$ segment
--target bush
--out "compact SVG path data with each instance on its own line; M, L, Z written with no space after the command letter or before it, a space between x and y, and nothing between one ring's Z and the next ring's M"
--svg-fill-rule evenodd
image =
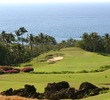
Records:
M4 72L1 68L0 70L0 74L4 74Z
M14 68L11 70L16 70L19 74L20 70L21 69L16 68Z
M44 62L48 60L45 59L41 59L43 60L40 60L40 62Z
M25 72L29 72L28 73L32 71L34 71L34 69L30 67L25 67L21 69L21 71Z
M14 68L7 66L0 66L0 74L9 73L19 73L20 71L20 69Z
M15 69L11 69L13 70L8 70L4 72L6 73L19 73L19 71Z
M86 73L90 72L86 70L82 70L77 72L75 73Z
M48 54L50 55L46 55L45 58L46 59L48 60L49 59L53 58L54 55L52 54Z
M29 66L33 66L33 64L28 64L24 65L24 67Z
M8 66L0 66L0 70L1 69L5 71L14 69L12 67Z

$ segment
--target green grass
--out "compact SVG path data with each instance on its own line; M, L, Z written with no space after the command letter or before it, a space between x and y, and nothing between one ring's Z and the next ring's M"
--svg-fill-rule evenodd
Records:
M78 88L80 83L83 82L87 81L90 82L91 82L97 85L102 86L102 84L109 83L110 81L110 70L108 70L108 71L96 73L85 73L69 74L34 74L24 73L14 74L10 74L0 75L0 82L1 80L0 84L1 88L0 86L0 90L3 90L5 87L4 82L5 83L6 83L7 86L6 87L9 87L11 86L7 84L15 84L10 87L20 87L21 87L22 84L35 84L37 88L39 88L43 90L44 87L43 87L44 86L47 85L48 82L52 82L67 81L71 84L71 86ZM107 78L104 77L107 76ZM43 85L42 87L42 83ZM3 84L3 88L2 86Z
M69 48L63 49L59 51L51 51L47 53L45 53L41 55L40 54L39 61L39 62L37 62L37 58L35 58L30 62L20 65L23 66L27 64L29 64L33 65L33 66L35 70L35 71L40 72L51 72L56 71L54 72L69 71L73 71L75 72L85 70L89 71L93 70L98 69L103 66L110 65L110 57L106 56L103 56L99 54L85 51L79 48L75 48L75 47L73 48ZM64 59L53 64L49 64L45 61L46 62L41 62L40 61L45 59L45 55L46 56L51 54L53 55L58 54L63 54Z
M29 84L34 85L37 89L38 92L43 92L45 87L47 84L48 83L56 82L65 81L69 82L69 83L71 87L75 87L77 90L79 87L79 86L82 82L86 82L87 81L92 83L99 87L106 86L104 87L109 87L103 84L105 84L110 82L110 70L108 70L108 71L96 73L95 74L93 73L85 73L81 74L83 73L71 74L32 74L26 73L12 74L0 75L0 91L2 91L8 89L12 87L14 89L22 88L25 84ZM108 94L109 94L108 92L105 96ZM107 78L104 77L107 76Z
M35 58L30 62L22 64L21 65L20 67L22 67L26 65L32 65L34 68L36 72L50 72L57 71L55 72L69 71L73 71L75 72L85 70L89 71L93 70L98 69L102 66L110 65L110 57L106 56L98 55L100 54L88 52L78 48L67 48L59 51L51 51L47 53L42 54L39 58L39 62L37 62L37 58ZM104 87L102 86L109 87L110 87L109 85L104 85L110 83L110 71L109 69L107 70L102 72L94 73L82 73L64 74L32 74L26 73L12 74L8 74L0 75L0 91L2 91L11 88L16 89L21 88L26 84L34 85L37 89L38 92L44 92L44 89L48 83L58 82L62 81L66 81L69 82L70 86L75 88L78 89L81 83L86 81L90 82L99 87ZM46 62L40 62L40 60L44 60L46 58L44 57L51 54L54 55L59 54L57 55L63 54L64 59L53 64L49 64ZM101 94L97 96L87 98L84 100L109 100L110 92L109 93Z

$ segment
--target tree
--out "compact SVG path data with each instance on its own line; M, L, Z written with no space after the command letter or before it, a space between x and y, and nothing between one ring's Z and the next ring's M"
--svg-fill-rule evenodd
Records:
M30 33L29 40L30 48L31 56L31 58L33 54L32 53L33 46L34 42L34 36L31 34Z
M90 40L93 53L94 51L95 53L98 47L98 44L100 40L100 36L97 34L99 33L93 32L90 34Z
M8 51L6 46L4 45L2 44L4 43L0 43L0 65L7 65L8 64L7 55L8 57L7 53L10 51Z
M71 38L67 40L67 44L69 48L70 47L74 46L75 40L74 40Z
M20 27L22 28L19 28L20 32L21 37L22 35L21 39L22 43L22 47L23 47L24 37L23 39L23 34L27 32L28 32L24 27Z
M17 41L21 41L22 42L22 46L23 48L23 43L24 41L23 34L27 32L28 32L24 27L20 27L16 32L15 30L15 33L17 37ZM21 36L21 37L20 38L20 36Z
M18 29L16 32L15 30L15 33L17 37L17 44L19 44L19 40L20 32Z
M106 53L109 53L110 51L110 36L107 32L104 36L104 47L106 51Z
M36 41L34 41L36 46L36 51L37 61L38 63L38 57L40 54L39 48L40 46L40 40L38 36L35 36L34 40Z
M87 50L88 50L90 43L90 37L88 33L84 33L82 37L82 38L84 45L84 49Z

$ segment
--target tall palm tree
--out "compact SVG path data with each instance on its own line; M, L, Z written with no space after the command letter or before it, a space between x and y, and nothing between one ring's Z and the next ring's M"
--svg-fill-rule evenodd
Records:
M91 44L93 45L91 45L93 50L91 51L96 52L96 48L98 47L98 43L100 38L98 34L99 33L94 32L93 31L90 35Z
M88 33L84 33L82 37L84 43L85 49L86 51L89 45L87 44L90 44L90 38Z
M20 32L18 29L16 32L15 30L15 33L17 37L17 44L19 44L19 40Z
M36 52L37 50L36 54L37 58L37 62L38 62L38 58L40 54L39 48L40 46L40 40L38 36L35 36L34 38L35 42L34 40L36 47Z
M42 33L41 32L38 36L40 40L41 45L42 44L45 43L45 35Z
M107 32L104 36L104 47L106 51L106 53L110 52L110 36Z
M6 33L7 32L3 31L1 33L1 41L4 43L6 43Z
M30 46L31 56L32 58L32 52L34 40L34 36L31 34L30 34L29 38Z
M23 38L24 33L28 32L24 27L20 27L16 32L15 30L16 37L17 35L17 40L22 42L22 47L23 45L24 40L23 42L24 39ZM21 37L20 38L20 36L21 36Z
M23 37L24 33L28 32L24 27L20 27L19 29L21 38L22 46L23 47L24 38Z

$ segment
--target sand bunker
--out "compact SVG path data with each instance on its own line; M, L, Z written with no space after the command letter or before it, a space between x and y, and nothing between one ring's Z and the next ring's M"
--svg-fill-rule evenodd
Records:
M52 59L48 59L47 62L59 61L63 59L64 58L60 56L58 57L53 57Z

